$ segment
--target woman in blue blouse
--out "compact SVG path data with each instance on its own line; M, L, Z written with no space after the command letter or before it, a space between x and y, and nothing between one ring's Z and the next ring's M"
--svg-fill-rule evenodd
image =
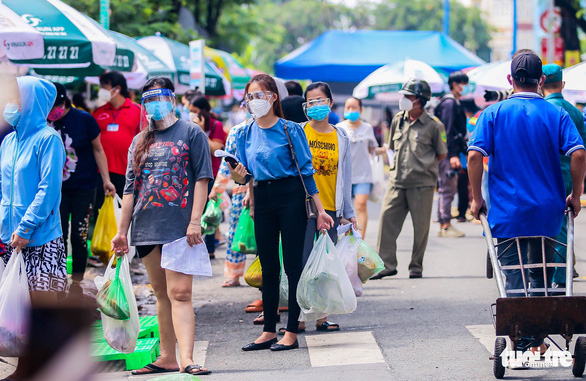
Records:
M319 230L329 229L333 224L333 219L324 211L313 175L312 157L303 128L296 123L284 120L277 86L273 78L265 74L260 74L253 77L245 88L247 108L256 120L236 133L237 156L241 163L235 169L231 169L233 179L238 183L246 183L252 175L250 198L251 213L255 220L255 231L258 253L262 267L263 287L264 326L263 333L258 339L242 348L246 351L269 349L279 351L298 348L297 333L300 308L296 300L296 289L303 267L302 260L307 219L305 204L305 191L291 154L284 128L286 123L307 190L315 201L319 212L317 224ZM280 264L279 257L279 234L282 241L284 266L289 282L289 317L286 332L282 339L277 342L276 328L279 293Z

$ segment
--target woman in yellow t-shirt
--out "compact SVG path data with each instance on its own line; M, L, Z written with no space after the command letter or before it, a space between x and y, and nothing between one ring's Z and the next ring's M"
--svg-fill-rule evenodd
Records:
M303 107L309 122L305 123L304 127L313 159L314 177L324 209L334 219L334 225L327 232L334 243L337 241L337 227L343 218L354 224L357 229L357 224L352 204L351 194L352 186L350 142L344 129L334 127L327 122L333 101L329 84L322 82L314 82L307 87ZM316 219L308 220L305 241L303 263L306 263L311 252L317 231ZM324 318L316 321L316 330L321 331L337 331L341 328L337 324L329 322ZM305 324L301 322L299 327L300 331L305 329Z

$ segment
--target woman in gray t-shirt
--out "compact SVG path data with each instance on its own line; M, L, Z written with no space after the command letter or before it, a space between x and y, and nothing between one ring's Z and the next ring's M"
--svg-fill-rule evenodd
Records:
M208 182L212 177L211 159L207 137L200 126L175 118L175 105L174 86L167 78L157 77L148 81L143 88L142 101L146 114L144 130L135 137L129 150L128 163L120 224L117 234L112 241L112 247L118 256L128 253L127 233L132 219L131 241L144 264L157 299L157 312L159 324L161 356L153 363L133 372L137 375L176 371L197 375L208 374L212 372L193 363L194 330L195 320L191 297L193 276L161 268L161 246L185 236L191 246L202 243L201 228L201 218L207 197ZM175 342L178 344L181 362L177 362L175 351Z

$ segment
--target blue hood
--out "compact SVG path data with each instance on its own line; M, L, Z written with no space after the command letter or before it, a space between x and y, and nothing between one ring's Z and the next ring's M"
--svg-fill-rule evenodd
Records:
M62 236L59 211L63 168L65 161L65 149L59 133L47 125L46 119L54 103L56 96L56 88L52 83L36 77L27 76L17 78L21 102L21 117L13 132L6 137L0 146L1 196L0 202L1 240L6 243L10 241L12 233L16 231L19 236L30 240L28 246L40 246Z
M43 79L30 76L17 77L17 81L20 93L21 107L21 117L19 122L15 128L20 138L24 138L42 129L47 127L47 117L53 107L57 94L55 86L50 82Z

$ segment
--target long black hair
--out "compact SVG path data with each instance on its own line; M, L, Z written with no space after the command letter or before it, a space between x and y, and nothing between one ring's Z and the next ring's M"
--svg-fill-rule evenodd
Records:
M137 171L142 166L147 155L150 147L154 142L155 137L154 133L154 129L148 129L140 133L144 134L136 145L134 155L134 169L136 175ZM141 93L149 90L156 86L168 89L174 92L175 88L173 82L169 78L163 77L155 77L148 80L142 88Z
M209 102L201 92L195 92L190 100L190 104L194 107L197 107L200 111L200 116L204 118L204 131L206 132L210 130L211 126L211 117L213 116L211 110L211 106Z

